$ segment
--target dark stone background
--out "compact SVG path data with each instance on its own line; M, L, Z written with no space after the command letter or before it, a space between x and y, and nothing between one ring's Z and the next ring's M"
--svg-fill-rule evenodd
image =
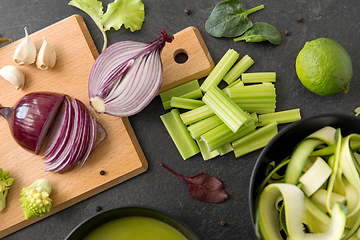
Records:
M213 0L143 0L145 7L145 21L141 30L133 33L123 28L119 31L109 30L108 35L109 45L121 40L151 41L157 38L164 27L169 34L173 34L189 26L193 26L199 29L216 64L229 48L235 49L242 56L248 54L256 62L247 72L273 71L277 73L276 91L277 95L277 111L300 108L303 118L323 113L342 113L354 116L353 110L360 105L359 93L360 89L358 64L360 48L358 41L360 37L360 5L357 1L347 0L342 1L330 0L317 1L309 0L298 0L294 1L278 0L257 1L253 0L242 1L244 9L249 9L264 3L265 8L248 16L254 22L267 22L276 27L283 34L283 43L278 47L267 42L259 43L235 42L231 39L211 37L205 30L204 25L212 10L219 1ZM204 162L200 155L183 161L158 117L166 112L162 108L160 98L156 97L142 112L129 118L149 164L148 171L140 175L66 209L4 238L5 240L42 239L64 239L79 223L96 214L95 207L100 205L103 210L132 205L155 207L163 210L179 218L191 226L201 239L256 239L253 231L248 204L249 183L252 170L260 150L236 159L232 153ZM306 42L321 37L332 38L341 44L349 53L353 62L354 74L349 92L328 97L317 96L303 87L295 73L295 60L298 53ZM0 0L0 37L7 37L16 40L23 37L23 29L25 25L31 33L74 14L80 14L84 18L98 49L101 50L103 41L101 33L91 19L83 12L69 5L67 0L50 0L46 1L34 0ZM223 204L208 204L196 200L189 194L187 185L180 179L161 168L160 163L164 163L181 173L190 176L205 172L218 177L224 184L229 197ZM110 0L103 1L105 11ZM186 8L190 9L190 15L183 12ZM303 17L302 23L297 21L297 17ZM226 226L221 226L220 221L226 221ZM280 132L285 126L279 126ZM285 31L290 33L287 37Z

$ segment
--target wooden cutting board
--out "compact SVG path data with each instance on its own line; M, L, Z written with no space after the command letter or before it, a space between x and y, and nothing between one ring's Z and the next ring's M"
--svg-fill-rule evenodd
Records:
M11 136L6 120L0 118L0 167L5 171L10 171L10 177L15 179L7 197L7 206L0 214L0 238L42 219L43 217L26 221L21 209L20 192L22 188L28 186L37 179L44 178L49 179L52 183L52 190L53 207L46 217L137 175L146 171L148 164L129 122L128 118L121 118L105 115L100 115L98 120L108 132L105 139L95 150L82 168L78 166L71 172L60 174L44 171L45 165L41 156L31 154L17 145ZM32 34L29 32L31 39L39 51L44 35L57 53L57 62L54 68L50 70L39 70L34 64L19 67L26 76L26 83L24 88L17 91L13 85L0 77L0 105L12 107L16 101L26 94L35 91L50 91L64 93L85 103L90 110L87 91L88 85L88 79L94 60L99 55L84 21L80 15L74 15ZM162 55L164 74L163 84L160 91L163 91L191 80L201 78L209 74L214 67L214 63L198 30L192 26L174 35L175 39L172 43L165 46ZM22 39L0 48L0 68L6 65L16 65L12 58L15 49ZM179 53L184 53L188 54L188 60L182 64L175 62L174 56ZM98 174L102 170L106 171L105 175Z

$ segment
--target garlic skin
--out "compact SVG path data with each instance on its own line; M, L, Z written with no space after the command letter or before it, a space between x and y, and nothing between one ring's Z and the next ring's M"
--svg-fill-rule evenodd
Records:
M46 70L54 67L54 66L56 62L56 54L52 46L45 40L45 35L43 38L43 43L38 53L36 61L36 64L39 69Z
M20 43L17 47L15 51L13 56L13 60L19 65L26 65L34 63L36 59L36 48L34 44L30 38L29 39L28 33L26 27L24 29L25 33L25 37Z
M16 90L18 90L22 88L24 86L25 82L25 74L18 68L16 66L8 65L9 66L5 66L0 69L0 76L4 78L6 80L10 82L15 86Z

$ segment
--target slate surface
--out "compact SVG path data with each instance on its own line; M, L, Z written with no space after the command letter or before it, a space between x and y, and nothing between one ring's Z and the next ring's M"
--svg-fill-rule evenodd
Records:
M358 68L360 47L358 41L360 34L360 3L348 0L343 1L327 0L321 1L301 0L295 1L277 0L259 1L251 0L243 1L244 10L263 4L266 8L248 16L254 22L266 22L272 24L282 33L283 41L280 46L274 46L268 43L234 43L232 39L214 38L205 31L204 25L214 6L221 1L209 0L183 1L167 0L142 0L145 5L146 18L141 30L133 33L124 29L117 31L112 30L108 32L109 45L122 40L150 41L157 38L162 28L166 28L168 33L173 34L189 26L193 26L199 29L215 62L219 61L222 55L231 47L242 55L248 54L255 62L248 72L267 71L275 71L277 75L276 91L277 95L277 111L300 107L303 118L323 113L342 113L354 116L353 110L360 105L359 95L360 91L359 72ZM132 205L153 207L161 209L179 218L191 226L201 239L222 239L226 240L239 239L256 239L253 230L248 207L248 189L251 172L260 151L254 152L238 159L231 153L206 162L198 155L186 161L182 160L161 122L159 116L166 112L162 109L160 98L156 97L149 106L140 113L129 118L149 164L149 168L147 172L114 187L4 238L6 240L29 239L64 239L79 223L96 214L95 207L100 205L103 210ZM317 96L304 88L296 76L295 67L296 56L306 42L321 37L327 37L338 41L349 53L353 62L354 74L349 92L328 97ZM7 37L15 40L23 37L23 28L26 26L30 32L36 31L73 14L80 14L85 20L98 49L102 48L102 35L90 18L80 10L68 5L66 0L51 0L47 1L33 0L24 1L18 0L1 0L0 5L0 37ZM190 196L185 183L161 167L159 163L164 163L181 173L191 176L203 172L211 174L222 180L229 195L227 202L215 205L199 202ZM186 8L190 9L190 15L183 12ZM303 17L302 23L297 21L297 17ZM105 10L109 1L103 1ZM221 226L220 221L225 221L227 225ZM290 33L286 37L285 30Z

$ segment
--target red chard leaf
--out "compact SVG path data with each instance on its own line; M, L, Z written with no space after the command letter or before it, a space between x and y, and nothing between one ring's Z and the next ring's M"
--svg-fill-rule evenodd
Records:
M205 173L201 173L192 177L187 177L180 174L171 169L165 165L161 164L163 167L175 175L184 180L189 186L189 192L192 196L200 201L210 203L220 203L226 200L228 196L221 181L215 177Z

